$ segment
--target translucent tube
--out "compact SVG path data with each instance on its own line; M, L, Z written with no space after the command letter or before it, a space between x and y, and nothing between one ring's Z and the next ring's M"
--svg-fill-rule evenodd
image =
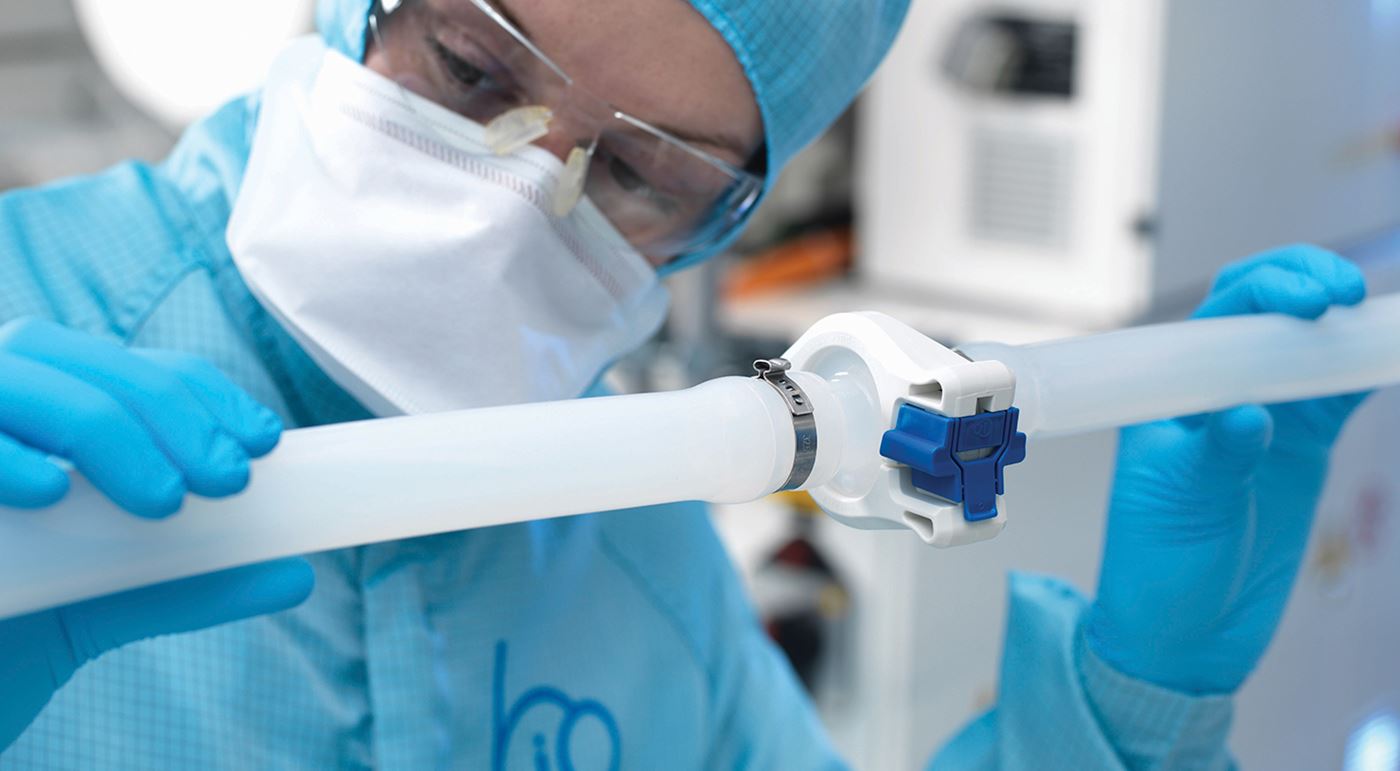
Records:
M255 464L251 487L238 497L216 500L189 498L179 515L155 523L123 514L78 476L63 503L40 511L0 511L0 618L131 588L273 558L464 529L687 500L740 503L776 491L792 471L796 439L789 407L769 384L750 378L722 378L685 391L526 405L357 423L288 432L277 452ZM1256 402L1269 403L1367 389L1400 381L1400 296L1390 296L1310 322L1276 316L1251 316L1163 325L1031 346L973 345L962 350L974 360L1000 360L1015 371L1023 431L1071 433ZM875 395L846 376L880 360L856 354L860 366L838 367L825 378L812 372L790 372L810 398L819 436L816 462L804 488L842 491L849 480L867 480L883 466L874 448L887 425ZM930 343L911 331L896 347Z
M354 423L288 432L276 452L255 464L252 484L240 496L216 500L189 497L180 513L163 521L142 520L118 510L78 475L71 493L60 505L39 511L0 511L0 618L131 588L278 557L499 524L689 500L732 502L755 500L778 489L792 469L795 443L791 414L773 387L754 379L731 377L712 381L685 391L526 405ZM839 460L842 410L818 377L796 373L820 410L819 429L831 438L809 481L815 485L831 477Z
M1371 299L1358 308L1335 308L1316 322L1270 314L1209 319L1134 328L1104 334L1024 346L982 343L958 349L973 360L998 360L1011 367L1017 378L1016 404L1022 411L1021 430L1043 434L1069 434L1215 410L1246 403L1279 403L1318 396L1363 391L1400 382L1400 294Z

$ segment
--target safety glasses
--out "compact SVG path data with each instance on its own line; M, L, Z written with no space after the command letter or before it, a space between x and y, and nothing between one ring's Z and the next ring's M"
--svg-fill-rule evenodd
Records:
M554 197L555 214L565 217L585 195L635 248L653 258L672 258L706 251L727 235L759 200L763 179L624 112L584 90L487 0L377 0L370 22L372 34L393 79L412 92L486 127L486 139L493 152L507 155L533 142L565 155L564 170Z

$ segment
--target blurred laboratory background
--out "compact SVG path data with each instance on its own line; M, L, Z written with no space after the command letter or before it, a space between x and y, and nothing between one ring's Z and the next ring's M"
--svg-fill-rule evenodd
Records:
M918 0L894 52L856 108L791 167L734 253L673 279L674 312L663 336L611 372L611 383L624 390L670 389L745 370L755 357L777 355L819 317L846 310L883 310L950 344L985 339L1022 343L1186 315L1224 263L1274 245L1307 240L1338 249L1360 262L1378 292L1400 288L1400 0ZM715 511L715 520L746 578L766 623L814 695L843 752L858 769L911 769L993 700L1009 570L1055 572L1093 591L1115 438L1105 433L1039 442L1011 475L1008 528L997 540L949 551L934 550L906 532L859 532L832 525L800 494ZM46 183L129 158L159 160L189 121L255 85L283 40L312 28L313 0L0 0L0 189ZM1244 768L1265 769L1400 768L1400 531L1392 429L1400 430L1400 397L1385 392L1367 404L1344 436L1304 570L1279 638L1240 698L1232 744Z

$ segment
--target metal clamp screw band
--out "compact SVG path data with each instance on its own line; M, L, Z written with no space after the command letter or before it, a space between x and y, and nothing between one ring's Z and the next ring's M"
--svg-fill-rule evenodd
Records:
M816 463L818 439L813 408L805 392L786 374L791 368L790 362L781 358L756 360L752 365L757 374L757 378L771 385L784 400L792 416L795 439L795 454L791 473L780 490L795 490L807 481Z

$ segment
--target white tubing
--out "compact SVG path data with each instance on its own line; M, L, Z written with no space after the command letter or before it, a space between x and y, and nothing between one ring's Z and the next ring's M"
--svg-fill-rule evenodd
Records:
M1026 346L987 343L964 346L958 350L975 360L998 360L1010 367L1017 377L1016 405L1022 410L1021 430L1043 434L1069 434L1215 410L1246 403L1278 403L1319 396L1363 391L1400 382L1400 294L1371 299L1357 308L1335 308L1315 322L1274 315L1241 316L1158 325Z
M769 384L750 378L720 378L687 391L528 405L348 424L289 432L276 452L255 464L253 482L243 495L221 500L189 498L179 515L154 523L123 514L79 477L63 503L41 511L0 510L0 618L127 589L268 559L456 530L688 500L739 502L760 498L782 486L793 466L795 436L788 407ZM1360 308L1333 310L1317 323L1275 316L1248 316L1164 325L1024 347L980 343L961 350L975 360L1000 360L1016 373L1022 431L1042 433L1071 433L1223 408L1246 402L1268 403L1363 390L1400 382L1400 295L1371 300ZM833 372L831 382L813 373L793 372L814 407L819 439L817 462L804 488L863 489L882 464L874 449L885 422L866 391Z
M75 476L73 492L60 505L40 511L0 510L0 618L144 585L285 556L478 527L687 500L734 502L754 500L778 489L791 471L794 452L793 419L773 387L754 379L732 377L678 392L556 402L346 424L288 432L276 452L255 464L252 484L240 496L218 500L188 498L182 512L164 521L145 521L119 511L81 478ZM840 410L820 379L805 375L801 383L823 403L818 429L839 438ZM836 460L821 457L812 484L834 475ZM824 453L840 451L837 440Z

